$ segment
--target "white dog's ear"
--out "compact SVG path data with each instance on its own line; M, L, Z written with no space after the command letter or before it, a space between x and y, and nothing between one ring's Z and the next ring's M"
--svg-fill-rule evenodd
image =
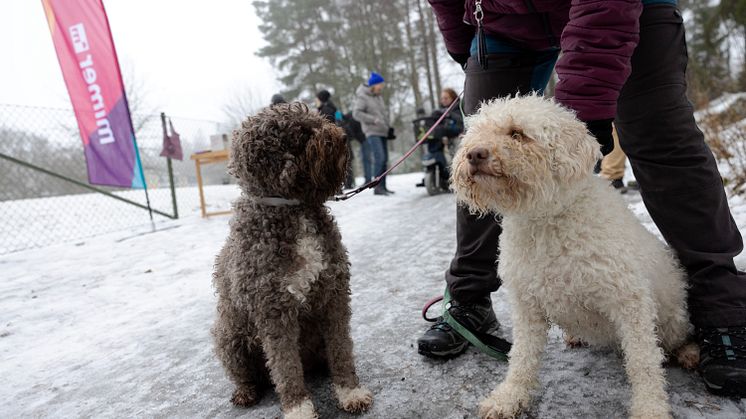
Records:
M554 148L555 154L554 159L555 167L555 171L560 179L571 181L581 179L591 174L596 163L602 156L599 143L586 130L584 124L578 122L576 127L563 133L566 137L566 141L562 141L557 143Z

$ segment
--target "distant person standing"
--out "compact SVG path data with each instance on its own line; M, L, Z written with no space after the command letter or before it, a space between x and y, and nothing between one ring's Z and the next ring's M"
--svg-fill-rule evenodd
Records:
M626 161L627 157L619 144L618 137L614 128L613 134L614 148L611 153L607 154L602 160L600 169L600 176L610 181L612 186L621 194L625 194L628 190L624 183L623 179L626 167Z
M448 113L436 130L437 137L442 140L441 149L448 145L450 156L454 155L458 140L464 129L463 117L458 106L454 106ZM453 102L457 100L458 94L451 88L445 88L441 93L439 102L441 107L438 110L434 111L432 117L436 119L440 118L442 114L446 112Z
M359 122L353 119L351 113L344 114L338 110L335 114L336 124L344 129L347 141L349 157L348 161L347 174L344 185L344 189L351 189L355 187L355 180L353 170L353 165L354 153L352 147L352 142L355 141L362 143L366 141L365 135L363 133Z
M388 112L381 94L384 86L384 78L376 72L372 72L367 82L359 86L356 91L356 99L353 111L353 117L360 122L368 144L373 156L373 163L372 168L374 176L379 176L385 172L387 163L386 158L386 143L390 130ZM375 195L387 195L393 192L386 189L386 182L384 177L374 190Z
M279 94L275 94L271 97L271 101L270 106L272 106L283 103L287 103L285 99L282 95L278 93Z
M330 122L335 122L335 113L337 112L337 108L331 100L331 95L329 91L325 90L320 90L316 95L315 101L318 112L323 116Z

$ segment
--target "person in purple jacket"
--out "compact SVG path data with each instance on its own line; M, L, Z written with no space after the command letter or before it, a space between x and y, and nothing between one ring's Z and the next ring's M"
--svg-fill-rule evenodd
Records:
M731 215L717 164L693 118L693 108L686 96L687 51L682 17L673 0L430 0L449 55L464 67L465 77L463 111L471 115L483 99L544 90L554 67L559 77L554 97L584 121L606 155L613 149L612 120L616 125L621 146L627 153L639 185L645 205L668 244L675 250L690 279L689 309L701 349L700 372L710 392L746 398L746 275L736 268L733 259L743 248L742 238ZM491 217L478 218L457 207L457 251L445 276L448 290L453 299L448 312L462 324L477 332L492 333L498 326L489 295L501 285L495 267L501 225ZM431 357L454 357L465 351L469 343L442 319L418 339L418 352Z

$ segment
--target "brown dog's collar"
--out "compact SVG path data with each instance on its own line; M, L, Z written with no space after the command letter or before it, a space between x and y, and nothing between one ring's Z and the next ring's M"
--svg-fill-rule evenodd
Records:
M296 199L287 199L279 197L252 197L252 200L258 204L262 205L271 206L292 206L299 205L300 201Z

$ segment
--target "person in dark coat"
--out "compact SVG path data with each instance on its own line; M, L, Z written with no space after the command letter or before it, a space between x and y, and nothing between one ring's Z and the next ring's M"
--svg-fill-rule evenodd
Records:
M272 106L283 103L286 103L286 101L284 97L281 94L277 93L279 94L275 94L271 97L271 101L270 106Z
M453 107L436 128L434 128L430 136L425 143L428 152L436 161L440 166L441 176L447 186L449 176L449 166L445 154L445 147L448 146L451 153L454 152L458 138L462 133L464 128L462 116L459 107ZM445 88L441 94L440 99L440 107L432 112L429 118L419 118L415 120L415 139L419 140L420 135L422 135L419 131L423 129L427 129L439 119L448 108L458 97L457 93L451 88ZM429 121L424 126L420 126L419 121ZM418 117L420 111L424 114L424 109L418 109ZM418 186L424 186L424 178L423 181Z
M353 155L352 146L352 142L355 141L359 143L360 147L361 163L363 167L363 171L365 178L365 183L371 182L372 165L369 147L367 147L367 140L361 126L360 122L353 118L352 112L348 112L342 116L342 125L347 135L351 159ZM349 188L355 187L354 177L352 173L352 166L350 166L350 171L348 175L348 182Z
M613 150L612 120L616 126L620 144L628 156L638 182L645 205L669 246L674 250L689 276L689 309L701 350L700 372L709 391L746 398L746 274L735 267L733 259L743 248L742 237L731 215L716 162L693 118L693 108L686 96L687 51L683 20L674 0L613 0L593 1L559 0L504 0L493 2L454 0L430 0L449 55L465 69L465 83L462 107L465 115L473 114L482 100L544 90L554 67L559 75L554 99L576 113L599 143L604 156ZM489 296L501 285L495 267L501 228L499 218L471 216L466 208L457 207L457 251L446 274L447 287L453 300L448 312L467 327L488 334L498 327ZM420 354L453 357L465 351L468 343L445 322L439 322L417 341Z
M353 119L351 112L344 114L341 111L337 110L335 116L336 124L345 130L345 135L347 142L349 156L346 179L344 185L344 189L351 189L356 187L353 170L353 165L354 153L352 147L352 142L356 141L362 144L366 139L363 133L359 122Z
M336 121L335 116L337 109L333 102L331 100L331 94L326 90L320 90L316 95L316 106L319 113L323 116L330 122L334 123Z
M463 117L459 108L454 106L434 131L434 136L438 141L428 142L428 151L432 152L443 151L446 145L449 147L449 151L453 153L456 147L458 138L464 131ZM457 93L451 88L446 88L441 92L440 99L440 108L433 111L432 116L433 120L437 121L448 108L458 97Z

